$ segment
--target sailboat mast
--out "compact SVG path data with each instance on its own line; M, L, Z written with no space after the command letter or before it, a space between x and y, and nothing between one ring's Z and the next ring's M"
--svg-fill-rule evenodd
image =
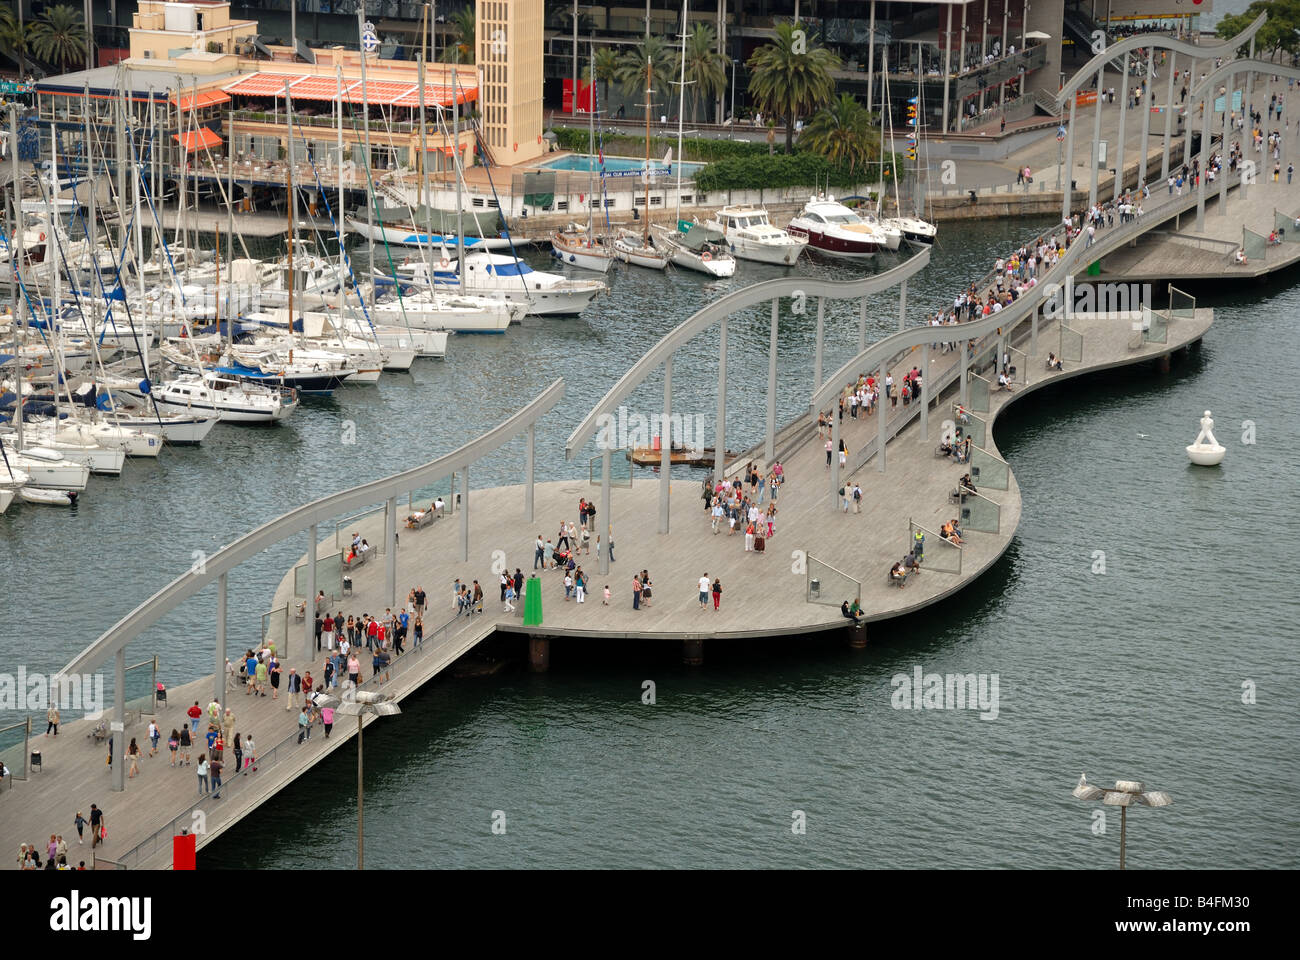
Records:
M593 204L595 200L593 191L594 187L594 163L596 154L594 139L595 74L594 53L594 41L590 41L590 66L592 97L589 106L589 158L588 165L589 169L588 208L588 243L593 242Z
M369 188L370 170L372 159L369 131L369 107L367 85L365 38L365 4L359 4L357 12L360 45L359 49L363 105L363 133L365 156L365 168L367 172L367 182L365 191L368 223L368 256L370 271L374 272L374 210L375 198L371 196ZM374 285L373 280L370 287L370 307L374 307Z
M27 302L20 286L24 265L23 239L24 225L21 205L22 193L22 182L20 178L18 127L18 108L16 103L10 103L10 138L9 142L13 190L13 227L10 244L10 251L14 266L14 295L17 301L17 323L14 328L14 356L19 359L19 330L26 330ZM17 395L14 418L16 430L16 448L20 453L24 448L23 407L21 392L21 364L14 363L15 390Z
M676 197L676 218L680 223L680 216L682 165L683 128L685 73L686 40L688 9L688 0L683 0L682 27L681 40L682 48L679 85L679 103L677 161L678 171Z
M457 60L452 72L453 158L456 175L457 254L457 266L460 292L464 294L465 284L463 231L463 213L462 190L463 170L459 139L459 106L457 88L457 82L459 70L459 52L457 52Z
M288 248L288 333L291 344L293 341L294 303L294 293L296 285L296 275L294 269L294 224L296 209L296 200L293 181L294 153L292 114L289 86L289 82L286 78L285 85L286 113L288 140L287 160L288 164L286 175L288 193L286 207L288 221L287 226Z
M643 232L643 246L648 246L649 239L649 211L651 172L650 159L650 130L651 90L653 71L653 64L647 56L646 103L645 107L646 127L645 156L645 220Z

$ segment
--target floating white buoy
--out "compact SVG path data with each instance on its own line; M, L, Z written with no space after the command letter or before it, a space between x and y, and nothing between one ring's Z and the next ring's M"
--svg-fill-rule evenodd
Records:
M1193 464L1205 466L1219 465L1226 455L1226 448L1218 444L1212 432L1213 422L1210 411L1206 410L1200 422L1200 432L1195 443L1186 447L1189 458Z

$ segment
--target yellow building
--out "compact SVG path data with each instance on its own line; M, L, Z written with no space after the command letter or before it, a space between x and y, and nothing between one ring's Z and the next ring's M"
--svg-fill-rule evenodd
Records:
M547 148L542 136L543 64L544 13L542 0L478 0L476 15L476 55L482 92L480 103L484 141L493 159L499 164L514 164L532 160L546 152Z
M231 55L241 52L252 53L252 40L257 36L257 21L231 19L229 2L225 0L193 0L189 2L166 2L162 0L139 0L130 31L130 58L137 60L171 60L188 52Z

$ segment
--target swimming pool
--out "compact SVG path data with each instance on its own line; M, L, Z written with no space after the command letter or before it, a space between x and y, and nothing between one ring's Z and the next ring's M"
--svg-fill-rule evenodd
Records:
M599 172L600 168L598 158L589 155L569 154L538 165L554 171ZM604 160L604 171L607 176L617 177L640 176L646 161L640 158L618 157L606 156ZM665 165L659 160L651 160L653 168L659 176L676 178L678 172L676 163ZM684 179L691 177L706 165L704 163L681 163L681 175Z

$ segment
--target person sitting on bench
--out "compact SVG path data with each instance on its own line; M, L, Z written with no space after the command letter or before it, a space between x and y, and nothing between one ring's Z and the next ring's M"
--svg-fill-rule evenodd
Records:
M1056 357L1054 353L1049 353L1046 363L1047 370L1063 371L1063 363L1061 359Z
M998 381L998 387L1000 390L1011 391L1012 387L1012 381L1005 370L999 374Z
M963 493L976 494L977 490L971 478L969 472L960 477L958 483L958 489Z
M860 619L860 614L855 612L850 606L849 601L846 600L842 602L841 609L842 617L853 620L856 624Z
M956 519L944 524L941 529L941 536L945 539L957 545L962 545L963 541L957 529L957 520Z

